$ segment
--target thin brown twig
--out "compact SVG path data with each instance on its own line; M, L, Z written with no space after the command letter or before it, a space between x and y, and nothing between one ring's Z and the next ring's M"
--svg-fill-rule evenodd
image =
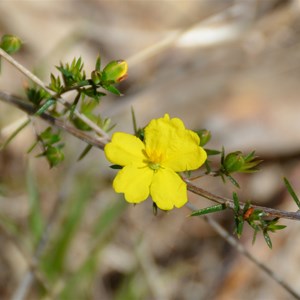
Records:
M187 184L187 187L189 191L217 203L226 205L226 207L234 209L234 202L232 199L221 196L216 195L205 190L193 184L190 180L186 179L184 179ZM295 212L289 212L281 210L275 209L270 208L251 204L251 206L255 209L260 210L264 212L266 217L275 217L295 220L299 220L300 222L300 213L299 211ZM240 203L241 209L243 209L246 204L241 202Z
M89 135L84 132L77 129L72 126L68 125L65 121L55 118L47 113L42 113L39 117L51 124L61 129L62 129L76 137L94 146L103 150L106 143L103 139L96 138ZM3 91L0 91L0 99L5 102L13 105L30 115L34 115L36 111L34 107L28 103L24 101L19 97L15 96Z

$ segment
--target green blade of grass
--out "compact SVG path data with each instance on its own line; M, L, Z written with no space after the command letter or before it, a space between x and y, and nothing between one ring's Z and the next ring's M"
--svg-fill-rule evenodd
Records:
M60 226L59 231L53 241L50 249L44 256L41 263L45 272L49 279L54 280L58 277L61 277L65 270L65 262L67 255L70 250L71 244L79 226L83 215L85 211L86 206L91 195L91 180L87 179L76 184L73 192L70 201L66 203L66 207L67 211L65 217L63 221L62 226Z
M28 191L29 209L28 224L31 234L33 238L33 245L36 245L40 238L42 234L44 226L44 221L40 206L40 201L39 197L37 184L33 174L31 166L29 166L27 171L26 178L27 189Z

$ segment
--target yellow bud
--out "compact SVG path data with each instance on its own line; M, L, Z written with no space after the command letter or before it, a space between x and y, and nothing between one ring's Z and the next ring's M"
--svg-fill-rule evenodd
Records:
M117 61L112 61L105 66L102 73L102 80L105 82L110 83L114 83L122 81L126 79L127 78L127 74L128 66L127 62L123 60L119 60Z

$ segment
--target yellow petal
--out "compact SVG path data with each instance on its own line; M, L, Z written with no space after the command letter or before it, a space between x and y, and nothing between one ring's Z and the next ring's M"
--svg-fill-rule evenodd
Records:
M153 200L160 209L164 210L168 210L173 209L174 206L178 208L184 205L187 201L187 192L186 183L182 180L178 174L171 170L166 168L162 168L155 172L154 174L151 186L150 187L150 194Z
M166 160L162 164L163 166L168 167L177 172L182 172L188 170L194 170L199 168L206 161L207 157L205 150L197 144L195 136L199 137L197 134L189 130L185 130L185 132L182 137L177 139L173 139L172 144L173 147L170 148L167 153L168 153ZM175 148L178 151L174 151Z
M104 151L107 159L112 163L117 164L123 166L134 163L135 164L140 164L145 158L144 152L145 147L143 142L135 136L125 133L117 132L113 134L111 142L106 145Z
M140 168L134 165L127 165L123 169L119 171L113 182L113 186L114 190L118 193L124 193L125 198L127 202L134 203L138 203L144 201L149 195L149 189L152 179L154 171L148 168L146 165L142 168Z
M146 152L150 158L152 152L155 152L155 155L162 158L161 165L170 168L176 172L180 172L188 170L194 170L200 167L205 161L207 157L206 152L199 146L200 140L197 134L190 130L185 129L183 122L177 118L170 119L167 113L163 118L153 119L145 129L145 136Z

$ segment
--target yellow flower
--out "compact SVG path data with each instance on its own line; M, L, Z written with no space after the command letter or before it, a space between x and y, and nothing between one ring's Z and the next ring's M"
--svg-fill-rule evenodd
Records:
M190 130L187 130L181 120L177 118L170 119L169 115L165 114L164 118L154 119L146 126L144 133L144 142L132 135L119 132L113 134L111 142L106 145L105 150L105 154L108 160L113 163L123 167L116 176L113 182L113 188L118 193L124 193L126 201L133 203L138 203L147 199L149 195L159 208L163 210L171 210L174 206L179 208L187 202L187 189L186 184L177 173L185 171L198 169L205 161L207 157L206 152L199 145L200 140L197 134Z

